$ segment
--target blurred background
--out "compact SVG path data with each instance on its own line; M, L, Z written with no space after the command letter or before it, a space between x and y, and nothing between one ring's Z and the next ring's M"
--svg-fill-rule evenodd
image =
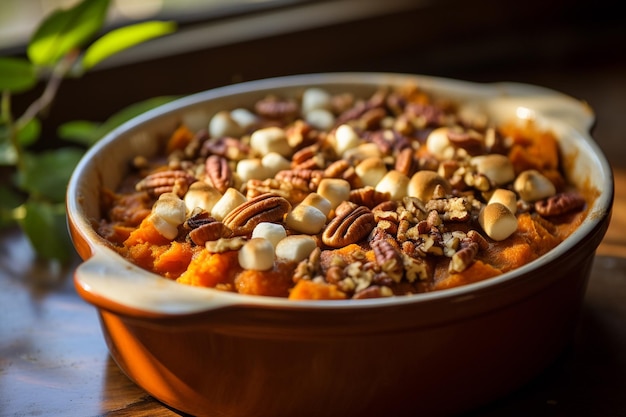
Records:
M180 24L177 33L127 51L105 62L83 78L65 81L44 126L51 137L57 125L66 121L81 119L101 121L125 106L155 96L188 94L214 87L260 78L301 73L333 71L384 71L416 73L485 82L514 81L533 83L556 89L588 102L597 112L596 138L614 164L626 160L626 148L622 144L620 123L626 107L626 18L617 1L526 0L522 2L441 0L114 0L108 22L108 29L127 23L151 19L175 20ZM74 4L74 0L3 0L0 4L0 55L22 55L34 27L53 9ZM33 100L39 91L17 96L16 108Z

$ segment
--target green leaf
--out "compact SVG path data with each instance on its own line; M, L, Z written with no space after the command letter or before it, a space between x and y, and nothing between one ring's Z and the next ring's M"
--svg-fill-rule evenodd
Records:
M99 133L101 125L100 123L83 120L77 120L75 121L66 122L58 127L57 134L60 139L88 146L88 147L94 144L99 138Z
M92 44L86 51L82 61L83 70L88 70L105 59L115 54L151 39L169 34L176 30L176 22L149 21L123 27L112 31L101 37Z
M72 254L72 243L68 232L66 219L65 206L63 203L52 204L47 202L35 201L30 201L25 204L25 215L20 221L20 225L25 234L27 235L37 254L44 259L55 259L64 262L68 261Z
M160 97L155 97L135 103L126 107L109 117L100 127L100 133L101 137L125 122L150 110L167 103L179 97L176 96L158 96Z
M8 91L14 93L25 91L33 87L37 81L37 77L35 67L26 59L7 57L0 57L0 91Z
M20 205L23 201L23 197L21 196L12 189L6 186L0 185L0 227L4 227L10 224L14 224L15 219L13 215L13 210Z
M44 152L40 154L25 154L25 169L18 173L18 184L20 188L33 196L47 198L55 202L63 202L65 198L66 187L70 177L75 167L84 153L83 151L75 148L60 148L55 150Z
M58 136L65 140L89 146L91 146L109 132L125 122L152 109L178 98L177 96L161 96L148 99L131 105L117 112L104 122L100 124L93 122L81 120L68 122L61 125L57 131Z
M34 64L42 66L52 66L70 51L83 46L95 36L103 27L109 5L109 0L84 0L72 8L54 12L44 20L35 32L28 46L27 53L29 58Z
M0 143L0 166L14 166L17 162L17 153L15 149L9 141L4 139Z
M32 144L36 142L40 135L41 131L41 122L36 118L32 118L27 124L20 128L17 134L18 140L23 146L27 146Z

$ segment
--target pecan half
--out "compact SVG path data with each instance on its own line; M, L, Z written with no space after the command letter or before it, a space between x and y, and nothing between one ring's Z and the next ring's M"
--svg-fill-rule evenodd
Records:
M476 155L484 152L484 136L475 130L462 130L450 129L447 134L448 139L453 146L464 149L471 155Z
M403 259L401 253L396 246L392 245L387 239L374 239L370 243L374 252L376 263L380 266L381 270L387 274L393 281L398 282L401 280L404 272Z
M411 177L415 173L418 168L418 162L414 155L414 149L410 147L406 147L399 151L396 156L395 166L395 170L401 172L409 177Z
M325 245L335 248L339 248L359 241L367 237L376 225L376 222L373 214L367 207L359 206L352 210L337 210L338 215L329 222L322 235L322 240ZM344 203L337 208L339 209Z
M225 193L228 188L232 187L233 183L233 175L226 158L218 155L211 155L206 159L205 166L205 171L206 177L215 188L222 193Z
M586 203L585 199L580 194L573 192L563 192L565 193L560 193L548 198L535 202L535 208L536 212L545 217L556 216L561 215L582 209Z
M334 178L343 179L349 182L352 189L359 188L363 186L363 182L356 172L354 167L345 159L340 159L330 164L324 171L324 177L329 178Z
M238 236L248 235L252 232L255 226L262 222L277 222L281 221L291 208L291 204L284 198L270 193L266 193L251 199L237 207L232 211L223 219L223 223L233 231L233 235Z
M290 119L296 117L299 113L299 105L294 99L286 99L270 96L258 101L255 105L255 111L262 116L271 119Z
M192 242L197 245L205 245L209 241L215 241L221 238L227 238L232 235L232 231L221 222L217 221L207 222L193 229L188 235Z
M174 193L182 198L185 194L192 183L196 181L196 178L192 175L182 170L167 170L154 173L147 176L136 184L136 191L146 191L150 194L157 197L165 193Z
M217 155L222 156L230 160L238 161L242 159L248 158L251 153L250 147L239 139L230 137L222 137L222 138L206 140L203 144L200 150L200 154L202 157L206 157L210 155Z
M293 184L298 188L305 189L305 188L312 192L316 190L320 182L324 177L324 171L303 169L293 170L283 170L278 172L275 176L276 180L288 182Z
M389 201L389 193L377 191L372 186L366 186L366 187L354 189L351 190L349 196L349 201L350 201L356 204L365 206L371 209L380 205L385 202Z
M196 208L187 219L184 224L185 228L190 229L194 229L203 225L204 224L214 222L217 220L211 216L210 213L199 208Z
M303 200L311 193L308 186L299 182L292 182L285 180L281 180L270 178L265 180L261 180L251 179L246 182L246 197L250 199L269 193L280 196L288 200L290 204L294 205L301 202Z

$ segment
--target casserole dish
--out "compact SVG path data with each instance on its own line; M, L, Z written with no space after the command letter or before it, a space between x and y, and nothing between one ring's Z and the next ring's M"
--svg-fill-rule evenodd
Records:
M584 103L546 88L513 83L480 84L416 75L369 73L307 74L262 80L219 88L183 98L137 117L110 133L91 149L77 167L67 189L68 225L77 251L85 261L75 272L75 285L79 294L98 309L104 337L114 360L129 378L165 404L192 415L223 416L448 415L466 411L506 394L536 375L560 353L573 335L595 251L608 227L613 196L612 174L607 161L589 134L595 117ZM137 155L154 156L169 133L182 121L195 130L207 124L213 114L222 109L249 105L267 94L295 96L306 88L319 87L334 92L348 91L361 96L371 95L380 85L400 86L412 81L433 94L483 109L496 122L531 120L557 134L568 181L580 188L590 187L598 191L583 223L562 243L542 257L504 275L455 288L415 295L359 300L305 300L296 302L281 298L243 295L211 289L185 286L139 268L115 253L94 229L101 217L101 189L114 189L123 179L130 160Z

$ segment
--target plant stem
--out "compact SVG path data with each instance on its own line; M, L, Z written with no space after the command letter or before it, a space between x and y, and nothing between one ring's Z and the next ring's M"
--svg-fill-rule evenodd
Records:
M67 74L78 57L80 52L76 50L69 53L59 62L52 72L43 92L42 95L29 106L24 113L17 121L16 125L18 129L24 126L47 108L51 104L55 97L63 79Z
M1 110L2 118L6 124L8 133L8 137L15 152L17 169L20 170L24 168L23 150L18 138L18 129L12 115L11 106L11 95L9 91L3 91L1 105Z

